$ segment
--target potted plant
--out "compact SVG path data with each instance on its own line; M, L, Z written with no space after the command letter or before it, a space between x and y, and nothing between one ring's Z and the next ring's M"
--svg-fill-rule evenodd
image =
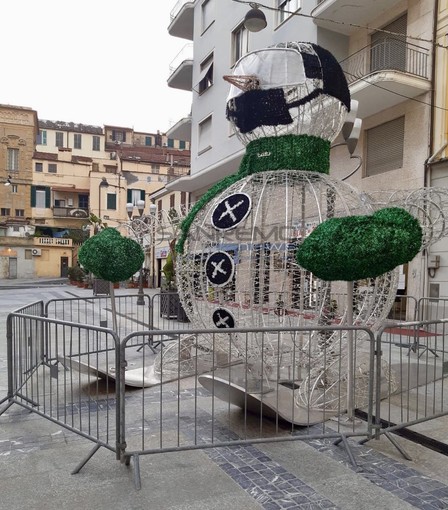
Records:
M115 285L118 285L120 281L125 281L131 277L141 266L144 260L144 254L140 245L131 239L124 237L114 228L105 228L91 237L83 244L79 251L79 260L86 269L101 279L109 282L109 291L111 298L111 303L114 331L118 330L114 291Z

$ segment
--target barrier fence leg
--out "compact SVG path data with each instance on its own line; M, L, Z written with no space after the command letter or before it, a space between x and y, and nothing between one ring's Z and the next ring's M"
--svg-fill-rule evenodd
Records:
M135 454L131 457L133 457L134 469L134 483L136 491L141 489L141 479L139 461L139 454Z
M392 434L388 432L384 432L384 434L395 447L407 461L412 461L412 459L406 451L398 442L393 436Z
M77 466L72 472L71 474L77 474L99 449L102 445L97 444L89 453Z

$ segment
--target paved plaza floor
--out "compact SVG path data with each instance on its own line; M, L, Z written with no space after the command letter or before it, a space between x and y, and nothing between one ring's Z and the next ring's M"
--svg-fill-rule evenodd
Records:
M405 460L386 438L361 445L351 442L358 467L352 466L343 447L334 445L328 440L301 441L226 447L142 456L140 462L142 489L134 490L132 463L129 468L116 461L112 452L101 448L77 475L70 473L93 447L91 442L35 414L13 405L0 418L0 509L109 509L122 510L156 509L200 510L305 509L406 509L417 508L427 510L448 508L448 480L447 457L400 437L396 438L412 457L411 461ZM93 295L91 290L77 288L60 281L29 280L16 282L0 281L0 400L6 396L7 382L6 349L6 317L9 312L33 301ZM136 289L119 289L116 293L137 293ZM447 432L442 421L440 426L446 438ZM187 391L189 380L182 382Z

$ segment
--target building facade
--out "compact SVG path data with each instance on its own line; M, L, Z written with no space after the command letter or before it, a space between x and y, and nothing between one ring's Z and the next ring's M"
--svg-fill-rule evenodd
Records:
M145 213L149 212L149 195L172 180L189 172L190 153L185 142L169 138L164 134L134 133L133 129L93 126L68 122L38 121L37 112L28 108L0 105L0 128L1 138L0 163L2 184L0 188L0 278L41 277L67 277L69 267L77 264L77 249L92 231L90 219L92 214L108 226L117 227L128 220L127 204L137 205L142 199L145 204Z
M348 82L352 99L359 101L358 117L362 119L362 127L352 160L342 138L337 139L331 152L331 175L347 182L359 190L376 196L378 189L384 196L394 190L413 190L428 184L425 162L430 158L432 141L438 136L439 146L444 144L443 134L433 135L432 93L434 76L438 76L439 97L446 93L446 49L440 49L440 58L434 59L435 28L438 24L438 40L446 33L446 1L422 0L356 0L349 5L341 0L298 1L269 1L270 9L262 9L267 21L267 27L259 32L248 32L242 23L249 6L232 0L198 0L176 2L167 31L173 36L184 38L190 51L171 68L167 85L192 92L192 116L179 121L168 133L171 137L191 128L191 174L168 184L168 189L191 192L193 201L198 199L209 187L227 175L236 172L244 150L225 117L226 99L229 87L222 77L231 73L234 63L247 52L281 42L299 40L317 43L332 52L341 64ZM427 253L416 257L403 271L401 292L414 295L428 294ZM444 130L443 120L439 120L439 132ZM446 112L439 111L440 119L446 119Z

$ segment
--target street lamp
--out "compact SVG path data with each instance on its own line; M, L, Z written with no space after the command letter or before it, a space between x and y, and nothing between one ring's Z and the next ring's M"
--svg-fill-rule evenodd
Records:
M252 32L256 32L260 31L266 27L267 23L266 18L263 12L259 8L259 4L250 2L251 9L246 13L244 20L244 25L246 29Z
M156 287L155 286L155 236L156 224L158 221L156 214L157 207L154 203L150 204L148 216L144 214L145 201L139 200L135 205L132 203L127 203L126 206L127 213L129 220L125 225L142 248L144 250L145 242L145 238L150 240L151 248L152 288ZM137 304L144 305L143 280L143 264L139 276L139 287ZM138 216L133 215L135 206L138 211Z

